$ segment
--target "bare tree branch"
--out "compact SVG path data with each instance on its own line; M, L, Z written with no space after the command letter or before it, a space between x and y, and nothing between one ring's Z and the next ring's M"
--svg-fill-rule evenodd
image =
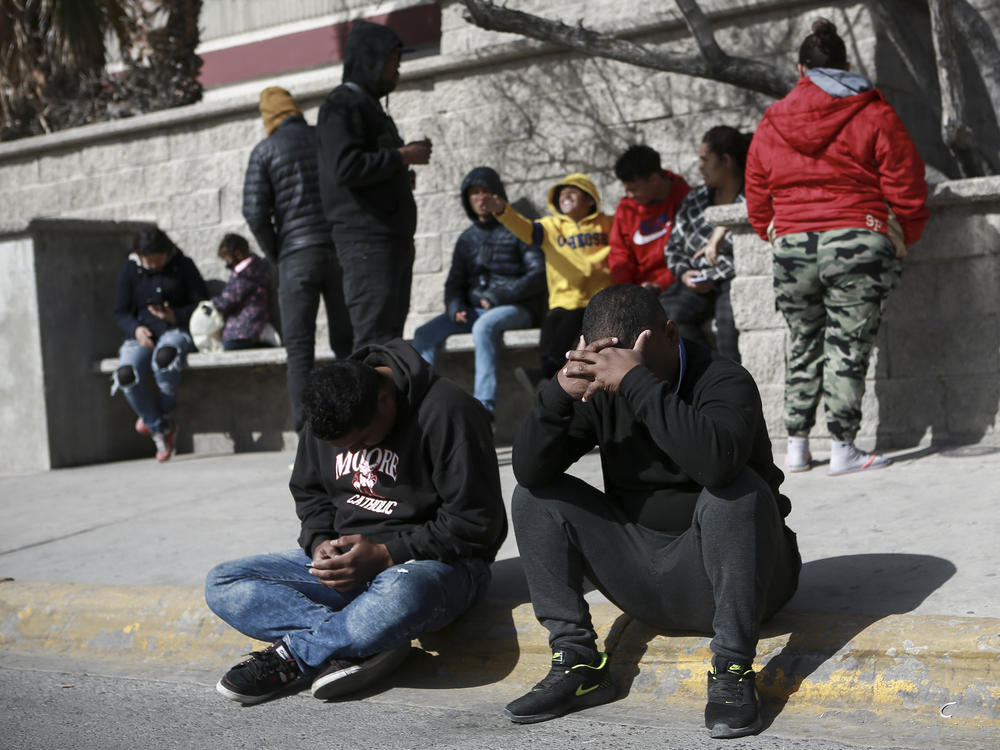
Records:
M541 41L554 43L596 56L657 70L714 80L778 98L784 96L796 84L794 74L771 65L746 58L728 56L719 49L707 21L695 2L680 2L682 13L687 8L691 15L685 14L686 22L698 28L698 43L704 54L695 56L680 55L664 51L653 51L634 43L580 26L572 26L496 5L490 0L461 0L467 9L466 20L483 29L518 34ZM704 55L705 44L718 50L710 61Z
M972 55L978 63L978 67L989 96L994 113L1000 118L1000 48L992 31L980 13L965 0L955 0L951 8L955 26L966 43Z
M872 0L870 4L872 12L875 18L883 27L890 41L900 56L904 65L915 82L925 81L933 71L925 65L921 64L923 60L918 51L913 49L910 35L905 33L898 21L898 13L884 0Z
M693 0L676 0L677 5L684 18L690 32L697 43L703 57L712 65L719 65L724 63L727 56L718 45L710 24L697 2Z
M940 0L928 0L931 18L932 34L937 58L941 98L941 130L943 140L955 156L964 177L979 175L985 172L982 156L975 144L975 140L966 120L965 92L954 42L953 20L947 3Z

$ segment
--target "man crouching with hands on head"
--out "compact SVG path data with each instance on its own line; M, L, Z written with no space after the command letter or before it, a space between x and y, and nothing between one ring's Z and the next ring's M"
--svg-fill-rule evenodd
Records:
M230 669L217 685L219 693L245 704L258 703L294 687L310 684L313 697L329 700L357 690L394 670L407 655L412 639L445 626L469 609L484 594L490 579L489 565L506 535L506 519L489 417L481 405L452 382L437 376L411 346L399 340L373 345L311 373L302 398L306 417L290 484L301 526L298 549L221 563L207 575L206 602L219 617L247 636L273 644Z
M760 624L792 598L801 565L794 534L783 524L791 502L777 491L784 475L774 464L757 386L744 368L680 337L676 325L666 317L654 293L637 285L616 285L597 293L586 307L579 349L569 352L566 365L539 394L514 443L513 466L518 485L513 496L513 524L537 619L548 630L553 662L549 674L529 692L506 706L505 713L514 723L538 722L614 699L614 690L608 679L608 655L599 651L584 592L584 575L619 608L635 618L663 630L694 630L713 635L705 721L712 737L738 737L761 729L753 669ZM567 469L596 444L600 449L605 493L566 473Z

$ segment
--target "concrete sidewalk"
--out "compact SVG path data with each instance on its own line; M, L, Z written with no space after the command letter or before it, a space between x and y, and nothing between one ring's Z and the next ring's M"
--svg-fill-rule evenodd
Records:
M961 449L899 453L893 467L868 474L828 478L825 465L788 477L782 488L794 503L789 525L798 533L804 564L799 592L787 608L765 627L756 662L770 717L838 717L838 721L925 722L947 732L979 732L993 747L1000 743L1000 579L996 572L995 540L1000 536L1000 451L972 445ZM253 644L217 621L204 605L201 588L205 572L219 560L294 546L298 528L287 486L289 453L248 453L222 456L180 456L161 466L151 459L0 478L4 522L0 536L0 650L20 660L55 656L131 664L139 670L181 664L219 671L233 664ZM421 680L453 688L450 700L480 702L479 691L499 687L510 697L531 686L547 669L546 633L534 621L512 534L495 564L491 596L457 624L422 639L400 680L419 690ZM678 704L702 706L709 638L684 634L665 636L629 619L595 592L590 594L595 623L613 656L613 676L631 710ZM600 486L600 458L591 453L573 471ZM505 498L514 487L507 448L499 450Z

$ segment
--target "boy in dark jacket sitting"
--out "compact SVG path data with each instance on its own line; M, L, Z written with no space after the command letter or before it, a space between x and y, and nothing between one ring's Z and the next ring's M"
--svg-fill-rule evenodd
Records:
M507 198L500 176L490 167L476 167L467 174L461 185L461 202L473 224L460 235L455 246L451 268L445 284L445 312L418 328L415 333L414 346L424 359L433 366L438 348L451 334L472 332L475 350L475 377L474 396L492 413L495 408L497 384L496 367L499 344L504 330L530 327L537 323L538 314L544 306L546 289L544 257L540 249L523 243L497 221L485 206L485 199L494 193Z

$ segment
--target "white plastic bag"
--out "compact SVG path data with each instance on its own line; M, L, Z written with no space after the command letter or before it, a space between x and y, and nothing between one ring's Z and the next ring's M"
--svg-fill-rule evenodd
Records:
M224 325L224 318L220 311L215 308L209 300L199 302L192 313L189 324L189 331L192 337L193 341L199 352L213 352L222 350L222 332Z

